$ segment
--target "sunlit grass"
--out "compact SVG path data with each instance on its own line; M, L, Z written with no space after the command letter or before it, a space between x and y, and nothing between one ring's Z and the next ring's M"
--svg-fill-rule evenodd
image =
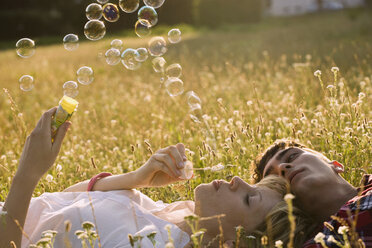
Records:
M193 90L199 95L203 103L203 113L213 135L205 131L205 125L194 123L188 115L188 107L184 96L170 98L160 83L160 75L152 71L150 60L137 71L128 71L120 64L114 67L107 65L99 53L104 53L109 46L111 38L96 42L81 42L78 51L67 52L61 44L39 47L31 59L22 59L16 56L14 50L3 51L0 55L1 88L7 88L18 107L20 113L12 111L8 96L2 93L0 99L0 201L4 201L17 166L24 142L21 123L23 117L28 133L34 127L42 112L56 105L62 96L62 86L65 81L76 80L76 70L83 65L91 66L95 73L95 81L89 86L80 85L79 108L72 118L73 124L67 136L55 165L48 173L53 176L41 180L34 194L38 196L44 192L60 191L77 182L87 179L101 171L120 173L131 171L142 165L151 156L146 140L153 151L181 141L191 150L189 157L197 168L210 167L219 163L225 165L225 169L217 172L198 170L194 179L182 184L162 188L142 190L155 200L170 201L192 199L193 189L199 184L217 178L230 179L234 174L250 181L252 173L251 161L276 139L286 137L299 139L303 143L326 154L329 158L338 160L346 166L345 178L357 186L363 173L372 173L371 161L372 69L371 29L365 30L366 22L371 22L371 16L361 12L357 19L351 21L346 13L333 13L280 20L269 20L255 25L230 27L214 31L188 31L180 44L170 46L165 58L168 64L178 63L182 65L185 90ZM30 92L23 92L19 89L18 80L24 73L35 77L35 88ZM145 46L148 41L132 37L118 37L123 40L125 48ZM323 90L319 81L313 74L319 68L322 72ZM331 69L334 65L340 68L336 83Z

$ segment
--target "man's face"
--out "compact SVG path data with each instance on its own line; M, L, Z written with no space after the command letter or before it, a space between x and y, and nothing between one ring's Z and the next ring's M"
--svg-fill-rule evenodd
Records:
M266 165L263 171L263 177L272 174L276 174L285 177L290 184L292 191L302 203L306 203L311 199L313 195L319 197L322 193L323 187L326 182L337 180L337 174L332 166L328 161L328 159L321 154L309 149L303 148L291 147L279 151L272 157Z
M240 225L244 227L245 231L248 233L252 231L260 224L264 221L265 217L268 213L278 202L282 200L282 196L277 192L264 186L256 185L251 185L247 183L239 177L234 177L230 183L223 180L216 180L211 183L199 185L195 190L195 213L202 217L209 217L223 214L226 216L221 218L221 223L223 230L225 239L230 239L234 240L236 234L235 227ZM208 221L201 221L201 227L206 228L210 234L217 234L220 232L218 223L216 217Z

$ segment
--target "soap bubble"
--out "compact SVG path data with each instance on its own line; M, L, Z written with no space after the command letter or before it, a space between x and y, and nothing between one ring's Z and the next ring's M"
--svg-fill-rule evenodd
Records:
M84 67L79 68L76 73L77 74L77 78L78 82L84 85L88 85L92 83L94 79L94 73L92 68L87 66L82 66Z
M168 78L166 82L165 83L165 87L168 94L172 97L174 97L182 94L184 90L183 86L183 82L181 79L177 78Z
M148 46L149 53L153 56L160 56L164 55L167 51L167 48L165 39L163 37L157 36L158 37L154 37L149 41Z
M162 6L165 1L166 0L144 0L145 5L155 8L158 8Z
M169 65L166 69L166 76L169 77L174 77L178 78L181 77L182 73L182 68L180 64L176 63L174 64Z
M67 34L63 39L64 48L69 51L71 51L76 50L79 46L79 39L77 35L73 34Z
M147 6L143 6L138 12L138 20L142 21L143 20L147 20L147 22L151 25L148 27L151 27L157 24L158 20L158 15L155 9L151 7ZM141 23L144 25L147 25L147 23L145 22Z
M187 101L188 104L191 110L196 109L201 109L201 100L194 91L190 91L186 93Z
M181 31L178 29L171 29L168 33L168 39L170 43L177 43L181 41Z
M117 49L121 51L123 44L123 42L119 39L114 39L113 41L112 39L110 46L111 44L111 48L113 48Z
M181 176L178 177L181 179L188 180L192 178L193 174L193 165L191 161L186 161L185 164L184 168L181 171Z
M120 55L121 55L119 50L115 48L111 48L107 50L105 54L106 59L106 63L110 65L116 65L120 62L121 58Z
M137 49L138 57L136 57L136 60L140 62L143 62L147 60L148 56L148 52L146 48L139 48Z
M199 104L197 99L191 99L194 97L192 96L190 100L190 94L188 98L188 103L190 108L189 115L192 120L196 123L201 123L200 119L202 119L201 102L201 100ZM198 98L197 95L196 97Z
M77 96L79 92L78 89L78 84L76 82L72 81L68 81L64 83L63 88L64 95L68 96L73 98Z
M16 52L18 55L19 56L23 58L28 58L34 55L35 51L35 45L34 41L28 38L23 38L19 40L18 40L16 44Z
M164 72L164 68L166 63L166 60L162 57L157 57L152 60L152 62L153 68L155 72L159 73L163 73Z
M103 16L105 19L106 20L110 22L117 22L115 21L119 20L120 15L119 10L116 4L108 3L103 6Z
M130 48L127 48L121 55L121 61L124 66L128 69L131 70L135 70L139 68L140 68L141 64L138 60L138 56L139 56L138 52L134 49Z
M34 80L32 76L28 75L24 75L19 79L20 89L23 91L31 91L34 87Z
M97 0L98 3L102 4L106 4L109 0Z
M91 20L86 23L84 27L84 33L87 38L94 41L101 39L105 36L106 32L106 29L104 23L101 21L95 20Z
M135 32L138 37L145 37L151 34L150 24L147 20L143 19L139 20L138 20L135 25Z
M102 6L100 4L94 3L92 3L88 5L86 9L86 16L88 20L98 20L102 17L103 11Z
M138 9L139 5L139 0L119 0L119 5L122 10L127 13L132 13L136 11Z

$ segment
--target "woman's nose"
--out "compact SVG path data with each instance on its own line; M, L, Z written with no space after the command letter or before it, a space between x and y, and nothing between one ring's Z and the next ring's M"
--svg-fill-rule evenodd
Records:
M234 176L230 182L230 189L234 191L238 189L241 184L242 186L242 183L246 184L246 182L244 180L237 176Z

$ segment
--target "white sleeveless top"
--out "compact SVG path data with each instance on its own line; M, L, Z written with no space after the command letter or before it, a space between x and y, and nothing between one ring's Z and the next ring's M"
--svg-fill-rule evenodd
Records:
M48 230L54 230L58 232L54 245L55 248L62 248L67 247L64 240L68 239L72 247L82 247L81 242L74 234L76 230L83 230L81 224L85 221L89 221L96 224L96 229L100 237L101 248L118 248L131 247L128 238L128 233L134 236L139 235L144 237L141 243L141 247L145 248L154 246L146 236L155 230L156 247L164 247L168 240L168 233L164 226L171 223L171 235L174 241L175 247L183 248L190 240L189 236L174 224L182 221L184 216L193 214L194 202L190 201L178 202L170 204L166 204L161 201L155 202L148 197L137 190L121 190L104 192L99 191L89 192L66 192L44 193L40 197L32 198L28 212L24 228L24 232L28 235L30 240L23 236L22 241L22 247L26 247L37 242L41 237L42 232ZM65 220L71 221L71 230L65 234ZM92 203L96 220L94 220L91 204ZM95 246L98 247L98 239Z

